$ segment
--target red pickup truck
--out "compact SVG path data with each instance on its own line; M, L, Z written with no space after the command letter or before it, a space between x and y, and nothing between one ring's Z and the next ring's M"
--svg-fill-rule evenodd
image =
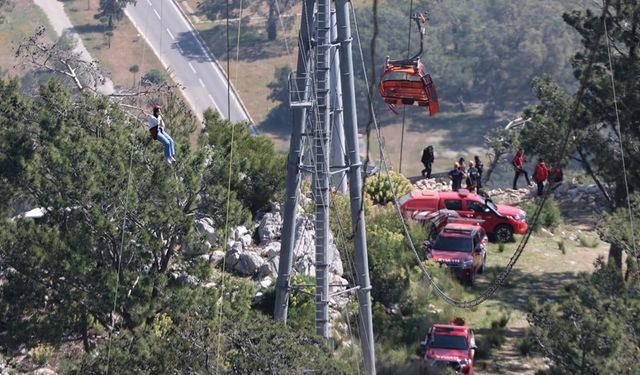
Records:
M461 221L466 219L450 219L455 221L447 224L439 233L434 243L427 241L424 242L424 248L427 258L435 262L446 265L454 274L470 285L474 285L476 274L484 273L486 266L486 258L487 254L486 247L488 241L484 229L481 227L479 222L473 223Z
M440 373L448 373L446 369L452 369L456 372L471 375L473 374L473 363L476 347L475 339L473 331L465 325L464 319L460 318L456 318L447 324L434 324L429 331L425 340L421 342L424 353L422 363L423 372L431 374Z
M414 191L405 195L398 200L403 214L409 217L414 217L418 211L428 211L451 210L455 211L462 217L483 220L483 227L489 236L499 242L508 242L513 240L513 234L522 234L526 232L528 227L526 222L527 216L523 210L517 207L512 207L507 205L495 204L490 200L461 188L458 192Z

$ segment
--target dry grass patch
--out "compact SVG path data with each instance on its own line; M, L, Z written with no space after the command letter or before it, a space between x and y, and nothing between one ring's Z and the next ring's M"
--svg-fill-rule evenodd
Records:
M101 23L94 17L99 7L99 0L68 0L64 4L65 11L76 28L87 49L91 54L93 58L100 61L107 77L111 79L116 87L125 88L133 86L133 74L128 70L134 65L138 65L140 70L136 77L136 81L149 70L156 69L164 71L163 67L151 48L147 44L133 24L126 17L117 24L109 45L109 39L106 34L106 26Z
M13 75L22 75L26 72L21 68L13 68L18 62L15 57L15 51L18 45L27 37L33 35L36 28L41 25L45 26L47 30L47 37L51 40L55 40L55 35L44 12L30 0L13 0L13 7L5 13L6 19L0 26L0 73L2 76Z
M210 22L197 24L196 26L202 38L207 46L217 58L219 63L227 74L256 123L261 123L272 109L278 106L281 102L273 101L268 98L270 91L267 85L275 79L276 68L293 65L297 54L297 49L291 47L296 34L294 30L290 30L286 35L292 55L288 55L285 46L284 37L279 29L278 40L268 42L263 21L259 20L241 25L239 45L240 54L237 56L238 36L238 22L230 22L229 37L230 50L227 55L227 37L225 25L215 25ZM229 64L227 67L227 58L229 58Z

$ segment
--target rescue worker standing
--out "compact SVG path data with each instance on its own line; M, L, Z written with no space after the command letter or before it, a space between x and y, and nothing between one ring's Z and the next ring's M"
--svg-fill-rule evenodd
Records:
M549 176L549 170L544 161L543 158L539 158L538 162L536 165L532 176L537 185L537 195L542 197L544 186L544 181L546 181Z
M563 182L563 172L561 167L557 166L555 167L554 167L551 173L551 177L550 181L551 185L551 190L554 190L558 188Z
M517 182L521 174L524 174L525 178L527 182L527 185L531 185L528 174L523 168L525 159L524 158L524 149L520 148L517 152L512 161L512 164L514 168L514 172L513 189L516 190L517 188Z
M475 165L474 161L469 161L469 167L467 171L468 178L467 179L467 189L471 192L476 192L476 189L478 185L478 170L476 166Z
M424 166L424 168L421 172L422 176L428 178L426 179L431 179L432 165L434 161L434 154L433 147L434 146L430 145L428 147L424 148L422 154L421 161Z
M475 166L477 170L478 174L477 183L476 181L476 186L478 193L482 186L482 178L484 166L482 162L479 157L478 155L474 156Z
M460 189L464 175L464 172L460 170L460 166L458 163L454 163L454 167L449 173L449 177L451 178L452 182L452 189L453 191L457 191Z

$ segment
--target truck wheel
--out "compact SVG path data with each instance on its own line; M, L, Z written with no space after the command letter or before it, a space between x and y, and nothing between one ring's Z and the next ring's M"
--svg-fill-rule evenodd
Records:
M508 225L503 224L495 228L494 234L495 238L498 243L502 243L511 242L513 239L513 228Z
M485 272L486 262L486 253L483 258L483 262L481 267L477 270L478 274L483 274Z

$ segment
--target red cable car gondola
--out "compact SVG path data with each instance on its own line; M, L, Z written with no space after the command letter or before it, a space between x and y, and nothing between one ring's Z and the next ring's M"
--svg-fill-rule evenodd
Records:
M416 22L420 35L420 49L418 53L409 59L403 60L391 60L387 57L379 86L380 94L393 112L398 114L397 105L415 105L424 107L428 107L431 116L435 115L439 110L438 100L435 86L431 78L430 74L425 72L424 65L420 59L423 49L423 43L424 33L421 26L426 22L426 17L422 14L417 14L410 17Z

